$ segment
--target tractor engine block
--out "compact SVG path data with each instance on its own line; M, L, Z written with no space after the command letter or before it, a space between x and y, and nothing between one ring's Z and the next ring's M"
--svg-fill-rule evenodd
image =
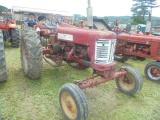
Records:
M150 45L145 45L141 44L133 43L126 42L118 41L117 45L117 49L116 47L117 51L121 51L134 53L138 53L148 55L150 54Z
M88 54L88 47L84 45L76 45L76 47L75 54L73 54L77 57L84 59L88 61L90 60Z

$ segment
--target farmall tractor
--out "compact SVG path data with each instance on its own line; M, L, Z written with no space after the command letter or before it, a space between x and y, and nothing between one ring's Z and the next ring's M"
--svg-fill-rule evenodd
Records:
M144 61L146 58L154 60L154 62L151 62L147 64L144 71L147 78L148 79L154 81L160 81L160 37L155 36L151 35L144 35L137 32L137 34L125 34L125 31L120 29L119 27L115 27L115 29L111 30L114 32L117 34L117 40L116 44L115 55L114 54L115 60L116 60L120 62L124 62L130 58L132 58L138 60ZM108 30L112 31L109 29L107 28L106 23L104 24ZM148 34L150 29L148 29L146 33L147 34ZM145 28L150 28L149 26ZM119 34L119 33L123 33L124 34ZM117 21L116 24L117 26ZM94 28L97 29L99 28Z
M69 64L76 63L77 68L84 69L90 67L94 70L94 75L84 80L74 81L74 83L69 83L64 85L60 88L59 95L59 102L62 110L66 118L70 120L86 120L88 116L88 106L86 98L82 90L88 88L93 87L106 82L112 80L116 79L116 83L120 91L126 94L130 95L134 95L140 92L143 84L141 75L137 70L131 67L124 67L118 70L116 68L117 64L113 61L116 41L116 37L115 33L111 32L107 32L95 30L78 28L64 23L59 23L59 28L53 28L45 26L35 26L35 31L33 28L29 28L24 26L22 32L22 39L20 43L21 54L22 66L25 75L33 79L38 79L41 75L41 69L43 64L42 61L42 57L46 60L49 59L56 63L59 66L61 66L63 61ZM46 38L46 45L42 48L41 42L41 38ZM38 35L36 30L39 30Z
M116 59L122 62L124 62L130 57L136 57L136 59L138 59L142 61L146 59L146 58L154 60L154 62L151 62L147 64L144 71L147 78L148 79L154 81L160 81L160 37L147 35L141 35L135 34L131 35L127 34L120 34L117 36L116 53Z
M48 58L49 59L54 62L57 66L61 66L64 60L68 65L74 63L77 68L81 69L85 69L91 67L93 70L93 75L90 77L83 80L77 80L72 83L68 83L62 86L59 91L59 100L60 106L64 115L67 120L86 120L88 117L88 105L87 100L82 90L87 88L91 88L99 85L108 81L116 79L116 84L120 91L128 95L134 95L140 92L142 88L143 84L142 78L139 72L135 69L129 66L121 68L118 71L116 67L118 65L114 61L114 56L116 41L116 34L113 32L108 31L108 32L90 29L79 28L62 22L58 22L58 26L56 27L44 25L37 25L33 27L35 28L28 27L24 25L22 28L22 34L20 43L22 66L25 75L33 79L37 79L41 77L41 70L43 65L42 61L43 57L49 64ZM43 43L46 39L45 44ZM89 5L89 9L91 9Z
M19 43L20 41L19 36L19 32L16 25L15 21L11 19L11 14L13 13L9 12L2 12L2 13L4 16L4 18L0 20L0 29L4 30L3 31L3 40L5 41L9 40L11 42L11 46L14 47L19 47Z

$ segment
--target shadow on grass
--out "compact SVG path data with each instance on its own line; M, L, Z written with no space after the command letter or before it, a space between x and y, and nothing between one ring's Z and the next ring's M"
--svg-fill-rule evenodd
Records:
M3 82L0 82L0 91L3 89L5 89L7 81Z

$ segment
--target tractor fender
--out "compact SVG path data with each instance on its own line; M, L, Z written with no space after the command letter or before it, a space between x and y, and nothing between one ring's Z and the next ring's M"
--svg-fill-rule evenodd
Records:
M8 24L8 27L11 28L16 28L16 24Z

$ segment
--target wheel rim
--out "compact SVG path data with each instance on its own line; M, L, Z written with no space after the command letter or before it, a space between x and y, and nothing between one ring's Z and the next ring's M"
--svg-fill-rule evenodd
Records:
M150 68L149 66L147 73L150 78L154 80L159 80L160 78L160 68L157 66L151 66Z
M74 120L77 116L77 108L76 104L74 100L70 94L66 92L64 92L63 94L62 92L61 98L62 108L66 115L68 117L72 120Z
M136 82L135 78L134 77L134 76L129 73L128 74L124 76L124 77L119 80L119 83L122 89L126 91L131 91L135 88Z
M24 43L23 39L22 41L21 47L22 53L22 63L24 72L27 73L28 71L28 64L26 56L27 55Z

